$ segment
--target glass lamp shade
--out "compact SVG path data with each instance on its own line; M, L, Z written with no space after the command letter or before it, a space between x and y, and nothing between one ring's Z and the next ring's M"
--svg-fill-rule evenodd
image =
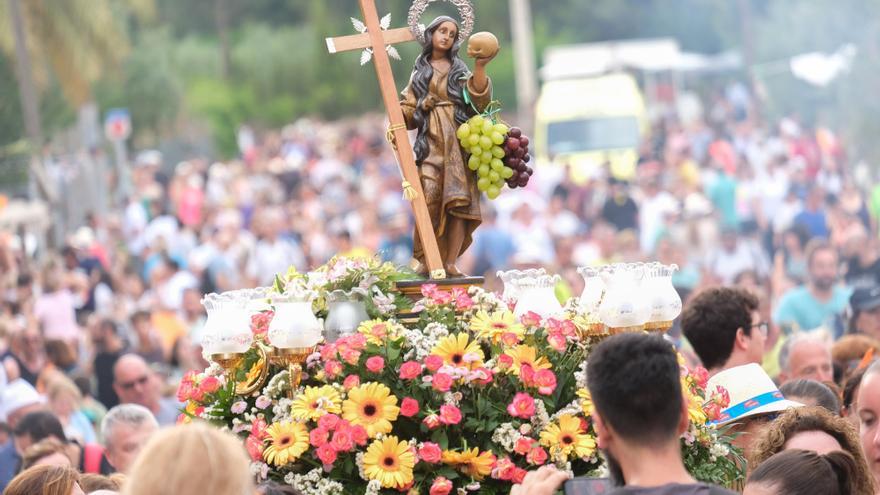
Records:
M206 295L201 301L207 312L207 316L204 329L205 335L203 342L203 348L207 355L242 353L246 352L250 347L253 341L253 336L251 330L251 290L236 290L218 294L214 293Z
M643 328L650 315L651 307L645 295L642 285L642 280L644 273L644 265L638 264L616 264L606 268L602 273L603 280L605 280L606 290L599 309L599 315L602 323L611 329L633 330Z
M672 326L672 322L679 316L682 310L682 301L672 282L672 276L678 269L678 265L663 265L656 263L648 268L648 276L645 281L647 295L651 303L651 311L646 328L657 330L666 330Z
M530 312L540 315L544 319L562 314L563 309L555 294L555 287L562 278L558 275L541 274L532 276L524 276L513 281L518 297L514 313L516 318L518 319Z
M323 325L321 321L317 319L312 310L313 294L299 294L295 295L284 295L273 297L273 303L275 311L274 316L269 325L268 334L268 340L275 347L281 349L304 348L315 346L319 343L322 337Z
M577 272L583 277L585 285L579 300L579 305L582 310L587 312L593 314L597 311L605 289L605 285L600 275L600 269L589 267L580 267Z

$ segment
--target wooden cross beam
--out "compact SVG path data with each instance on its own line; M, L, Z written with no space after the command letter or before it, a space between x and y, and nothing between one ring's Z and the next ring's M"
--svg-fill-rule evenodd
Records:
M393 138L392 144L405 181L415 190L416 196L411 202L414 213L417 230L424 250L425 263L432 279L441 279L446 277L443 263L440 256L436 237L433 230L413 152L407 132L403 114L400 106L399 97L386 48L386 45L416 40L409 28L382 30L374 0L359 0L367 31L361 34L326 39L328 51L333 53L370 48L383 100L390 122L389 130Z

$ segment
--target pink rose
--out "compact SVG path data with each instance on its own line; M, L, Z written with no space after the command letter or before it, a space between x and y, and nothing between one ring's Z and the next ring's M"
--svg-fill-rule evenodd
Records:
M433 482L430 488L429 495L448 495L452 491L453 487L452 482L444 477L438 476Z
M471 375L471 381L479 385L486 385L490 384L493 380L493 371L487 368L481 367L474 370Z
M435 284L425 284L421 286L421 293L423 297L433 299L438 291L438 286Z
M350 390L359 386L360 384L360 379L358 375L351 374L346 377L343 382L343 386L346 390Z
M519 468L517 467L514 471L513 477L511 479L512 483L518 484L522 483L527 473L526 469Z
M526 457L528 463L535 465L543 465L547 461L548 455L544 449L540 447L536 447L529 451Z
M384 368L385 363L383 358L380 356L374 356L366 359L366 367L369 371L373 373L377 373L381 372Z
M521 455L526 455L531 449L535 442L532 438L523 436L519 438L516 442L514 446L514 451Z
M415 415L419 412L419 405L418 401L409 397L407 397L402 400L400 408L400 414L406 417L411 417Z
M325 361L333 359L337 356L337 347L333 343L329 344L326 344L320 347L319 352L322 360L326 360Z
M691 374L699 388L704 389L706 388L709 376L708 372L705 368L701 366L697 366L692 372Z
M324 370L328 377L333 378L339 375L342 371L342 367L341 363L335 360L327 360L324 366Z
M520 368L520 379L522 383L528 387L534 386L535 372L531 365L527 364L522 364Z
M504 345L509 346L514 346L520 342L520 337L516 333L510 332L504 332L501 337L501 341Z
M498 357L498 363L500 369L509 369L513 364L513 358L507 354L503 354Z
M468 294L466 290L461 288L455 288L452 292L452 296L455 302L456 310L461 311L466 311L470 309L474 306L474 302Z
M550 346L555 350L560 353L565 351L567 347L567 343L566 336L559 332L555 331L551 331L547 337L547 341Z
M443 424L448 425L453 425L457 424L461 421L462 417L460 409L453 405L447 404L440 407L440 420Z
M423 420L423 424L425 424L428 429L434 429L440 426L441 422L439 416L435 414L427 415Z
M534 399L529 394L523 393L517 393L512 402L508 405L507 410L511 416L526 419L531 418L535 413L535 406Z
M262 461L262 454L264 446L263 444L263 440L254 435L249 435L246 441L246 449L249 455L253 461Z
M330 441L330 445L338 452L348 452L354 448L354 441L350 431L346 430L342 431L336 431L333 435Z
M330 444L326 444L316 449L316 455L321 461L324 465L331 465L335 462L337 458L337 452Z
M344 350L340 350L340 353L342 360L349 364L353 365L357 364L361 354L361 351L352 349L348 349Z
M415 361L407 361L401 365L399 373L400 378L405 380L409 380L413 379L417 377L421 374L422 370L421 364Z
M191 398L195 388L195 381L196 371L188 371L181 380L177 392L178 401L182 403L187 401Z
M366 347L367 341L365 335L358 333L349 336L348 343L351 348L355 350L362 350Z
M320 447L328 443L329 435L329 431L325 429L319 427L319 428L314 429L309 432L309 440L311 445L315 447Z
M318 420L318 427L328 430L332 430L336 428L340 421L340 417L335 414L326 414L321 416Z
M556 375L550 369L544 369L539 371L535 375L535 384L538 388L538 392L543 395L551 395L554 391L557 385Z
M542 320L541 316L534 312L529 311L521 317L521 323L526 326L530 326L535 327L540 325Z
M443 361L441 357L432 354L428 356L425 360L425 365L427 369L431 372L436 372L439 368L443 366Z
M349 432L351 435L353 440L357 445L362 446L366 445L368 438L366 429L363 426L357 425L349 428Z
M492 468L491 475L492 478L508 481L513 477L516 467L509 458L505 457L497 460L495 464Z
M442 450L438 444L431 442L424 442L418 450L418 455L421 460L428 463L435 464L441 462Z
M449 391L451 387L453 382L453 378L449 375L444 373L438 373L433 376L432 387L436 390L441 392L445 392Z
M207 376L200 382L199 387L200 391L204 394L213 393L217 391L220 387L220 381L216 377L212 376Z

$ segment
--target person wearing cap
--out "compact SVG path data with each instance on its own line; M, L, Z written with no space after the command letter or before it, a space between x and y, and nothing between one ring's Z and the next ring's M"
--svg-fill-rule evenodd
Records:
M762 363L767 336L767 324L760 321L759 301L752 293L740 288L717 287L703 290L691 300L684 309L681 318L681 327L684 335L711 376L725 369L750 363Z
M860 227L847 237L841 249L841 254L846 267L845 280L847 285L856 289L863 288L871 288L880 285L880 249L878 249L878 240L869 235L864 228Z
M849 301L850 302L851 316L849 322L849 332L861 334L880 340L880 285L876 285L855 289Z
M11 429L15 428L21 418L31 412L39 410L44 407L44 398L40 396L34 387L24 380L19 378L4 385L0 391L0 421L6 422ZM2 492L15 475L20 461L20 456L16 448L14 440L10 439L6 444L0 446L0 492Z
M713 423L718 426L732 425L731 433L738 434L732 444L742 449L747 458L751 455L754 441L758 432L781 412L794 407L802 407L801 403L786 399L759 364L751 363L745 365L727 369L711 377L708 382L707 390L715 390L717 386L726 389L730 399L728 407L723 410L718 420Z

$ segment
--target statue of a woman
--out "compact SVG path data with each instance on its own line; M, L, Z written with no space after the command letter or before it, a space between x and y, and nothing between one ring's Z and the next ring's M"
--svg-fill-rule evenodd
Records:
M407 127L418 131L414 146L415 157L426 201L440 253L447 275L462 276L454 263L472 242L472 234L481 222L480 197L474 173L467 168L465 155L456 136L457 127L475 114L475 109L465 103L463 93L466 89L474 106L482 112L491 100L491 83L484 68L494 56L475 59L473 74L458 55L461 43L458 24L453 18L442 16L435 19L425 30L422 53L416 60L409 84L403 92L401 104ZM427 273L421 242L415 233L414 256L420 263L419 273Z

